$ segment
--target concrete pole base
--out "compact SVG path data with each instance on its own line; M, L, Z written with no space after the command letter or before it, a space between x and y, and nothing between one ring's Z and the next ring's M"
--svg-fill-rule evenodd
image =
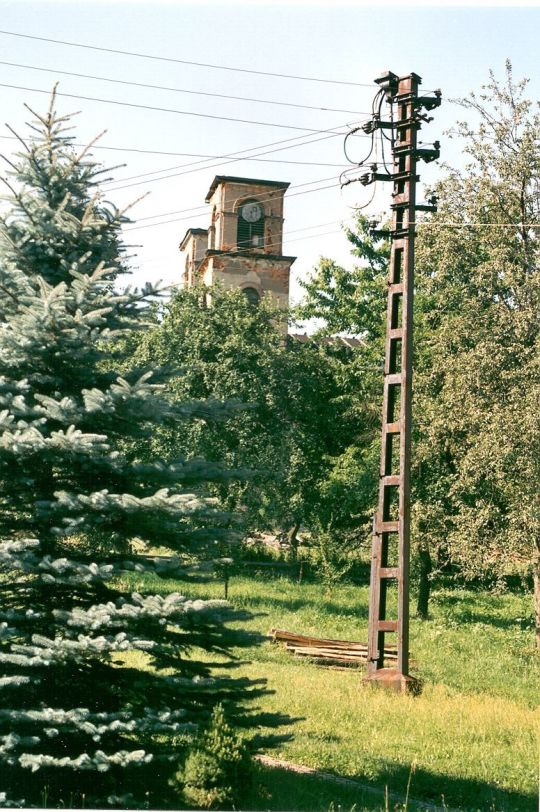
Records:
M395 668L383 668L374 671L363 678L363 683L370 686L383 688L392 691L396 693L405 694L417 695L421 693L422 687L421 681L409 675L404 675Z

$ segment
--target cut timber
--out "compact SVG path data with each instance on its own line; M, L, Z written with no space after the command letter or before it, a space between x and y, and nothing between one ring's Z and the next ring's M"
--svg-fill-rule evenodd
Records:
M286 642L297 643L300 645L309 645L318 647L323 646L328 646L351 649L352 648L357 648L361 650L367 649L367 643L326 638L319 638L273 628L270 632L269 637L275 642ZM391 652L396 650L396 646L386 646L385 651Z
M286 649L296 656L310 658L318 663L327 665L338 664L348 667L365 665L367 661L367 644L355 641L348 641L313 637L277 629L272 629L269 636L273 641L285 643ZM386 647L383 658L389 663L396 664L397 655L395 647Z
M342 647L327 647L305 646L298 646L287 642L286 648L296 654L321 657L325 656L329 656L337 658L346 657L352 661L360 659L366 660L367 656L367 647L362 650L353 648L349 649ZM393 653L385 652L385 659L397 659L397 655L394 651Z

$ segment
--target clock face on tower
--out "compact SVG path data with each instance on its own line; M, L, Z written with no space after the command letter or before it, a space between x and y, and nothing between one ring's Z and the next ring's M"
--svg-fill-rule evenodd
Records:
M240 211L242 219L249 223L254 223L260 220L262 216L262 208L259 203L253 202L247 202L242 206Z

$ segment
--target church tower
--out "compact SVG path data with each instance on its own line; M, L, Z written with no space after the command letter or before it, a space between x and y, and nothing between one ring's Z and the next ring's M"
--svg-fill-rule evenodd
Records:
M288 307L290 269L296 257L283 256L282 249L284 195L289 183L227 176L215 176L205 200L212 206L210 229L188 229L180 245L180 250L185 252L186 258L183 280L187 287L199 282L209 285L219 282L226 288L240 288L252 303L257 303L263 294L271 296L275 304L282 307Z

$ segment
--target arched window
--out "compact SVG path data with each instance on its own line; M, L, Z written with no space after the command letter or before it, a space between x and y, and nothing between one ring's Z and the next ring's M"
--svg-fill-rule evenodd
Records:
M238 248L264 248L264 213L262 205L258 202L254 200L247 200L239 207L238 214L237 243Z
M255 288L251 287L246 287L241 290L246 297L250 305L255 306L259 304L260 300L260 294Z

